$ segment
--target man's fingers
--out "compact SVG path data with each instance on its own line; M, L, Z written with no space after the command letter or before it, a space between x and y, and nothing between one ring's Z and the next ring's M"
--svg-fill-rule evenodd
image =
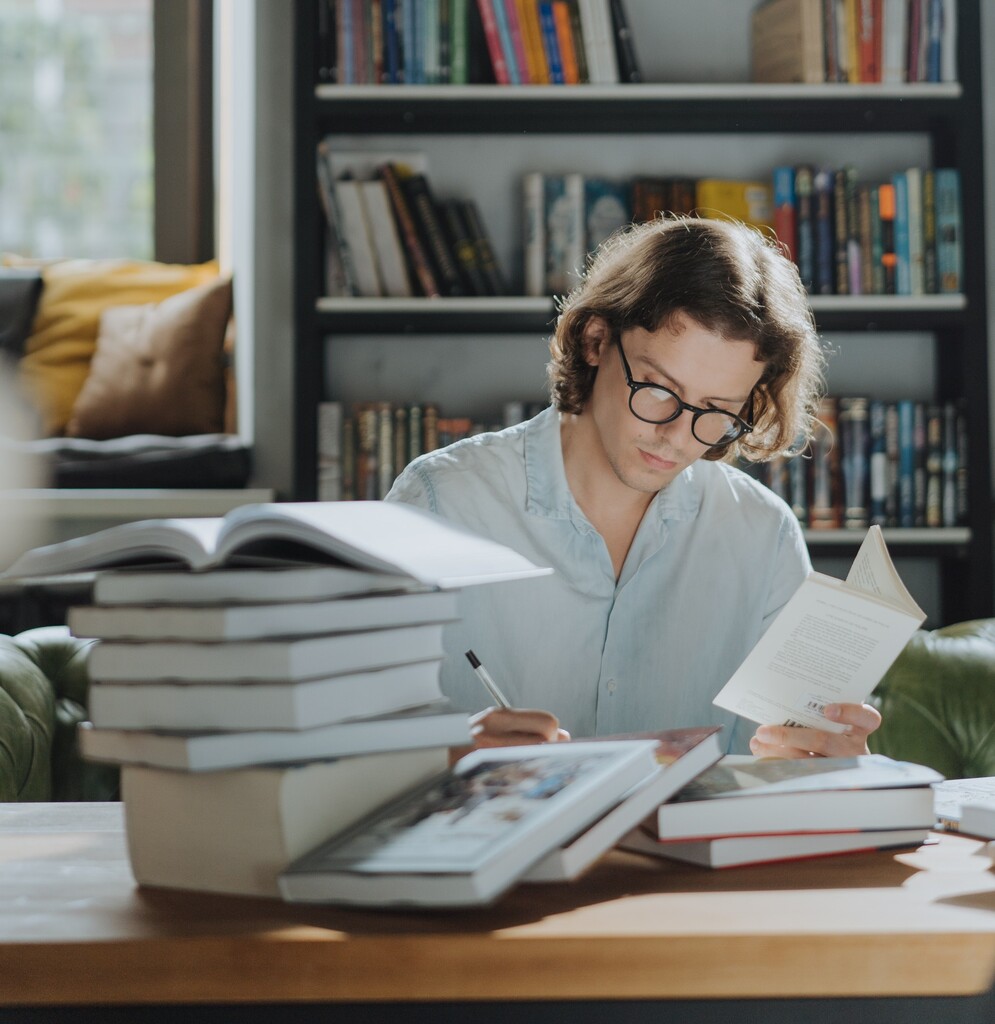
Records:
M570 738L569 734L560 729L557 718L549 712L533 709L489 708L471 717L471 733L476 747L492 747L553 742Z

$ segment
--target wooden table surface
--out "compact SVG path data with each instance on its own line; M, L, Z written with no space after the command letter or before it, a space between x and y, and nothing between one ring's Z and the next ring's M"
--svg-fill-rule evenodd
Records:
M371 912L136 887L129 870L119 804L8 804L0 806L0 1005L244 1001L355 1001L747 998L752 997L970 995L988 991L995 975L995 876L980 841L946 834L916 851L859 854L712 872L614 851L577 883L518 887L489 909L436 912Z

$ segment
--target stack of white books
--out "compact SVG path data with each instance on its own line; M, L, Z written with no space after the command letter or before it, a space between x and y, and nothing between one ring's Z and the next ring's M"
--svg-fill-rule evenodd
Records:
M468 712L447 705L439 686L443 628L458 617L458 591L465 586L547 573L508 549L407 505L362 502L246 505L222 519L156 520L132 523L27 553L4 575L15 578L96 569L92 605L70 609L69 626L74 635L96 639L90 655L90 721L79 730L80 750L89 759L120 764L131 869L139 883L276 897L278 875L294 858L446 767L449 748L470 743Z
M921 845L936 822L933 786L944 778L931 768L878 755L794 760L761 759L730 754L686 785L620 843L624 848L712 868L717 868L885 848Z

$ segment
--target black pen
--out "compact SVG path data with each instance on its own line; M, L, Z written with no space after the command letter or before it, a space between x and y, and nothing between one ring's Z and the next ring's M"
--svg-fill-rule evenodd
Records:
M472 650L467 650L465 655L475 673L496 703L503 708L508 708L512 706L510 702L504 695Z

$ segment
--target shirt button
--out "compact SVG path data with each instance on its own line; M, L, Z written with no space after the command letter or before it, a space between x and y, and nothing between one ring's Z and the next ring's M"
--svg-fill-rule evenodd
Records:
M617 688L616 680L612 679L607 682L607 690L611 695L615 692Z

